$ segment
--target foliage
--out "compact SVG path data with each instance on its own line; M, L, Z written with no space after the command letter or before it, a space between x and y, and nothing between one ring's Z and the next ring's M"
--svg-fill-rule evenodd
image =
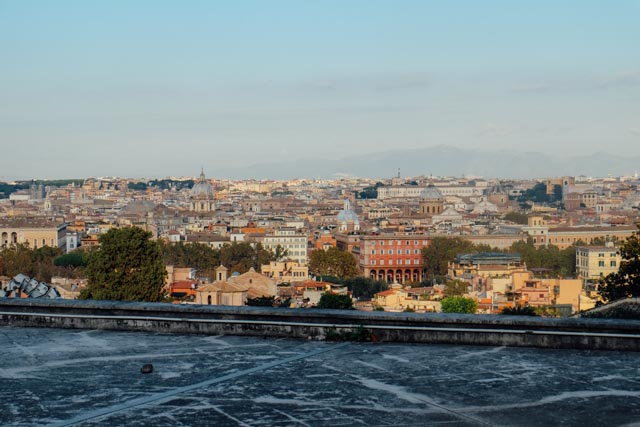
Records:
M534 187L525 191L518 199L519 202L525 202L530 201L536 203L550 203L557 202L562 200L562 187L559 185L555 185L553 191L552 195L547 195L547 187L545 183L537 183Z
M0 248L0 275L5 275L11 277L21 273L45 282L50 282L53 276L62 276L67 277L76 275L63 268L54 266L54 259L61 255L62 250L58 248L54 248L46 246L35 249L31 249L28 244L17 244Z
M571 246L563 250L554 245L543 246L536 248L531 242L515 242L511 247L509 251L513 253L517 253L521 255L523 262L525 262L528 268L548 268L550 276L573 277L575 274L575 246Z
M277 306L283 308L288 308L290 307L292 302L292 298L290 297L288 298L279 302L276 302Z
M247 298L246 305L250 306L273 307L275 303L275 296L259 296L261 297L251 298Z
M243 274L253 267L256 271L260 271L261 266L275 260L273 253L267 249L263 247L261 243L257 243L254 247L250 242L235 242L230 245L223 246L220 250L220 260L223 265L228 268L230 273L237 272Z
M173 189L177 190L188 189L192 188L194 184L194 180L183 180L161 179L156 179L145 182L144 181L132 182L128 182L128 188L132 190L138 190L140 191L145 190L150 187L155 187L156 189L163 190Z
M505 220L513 222L517 224L526 225L528 224L528 216L525 214L517 212L508 212L504 217Z
M384 307L380 306L376 306L373 310L374 311L378 311L383 312L385 311Z
M127 301L139 301L156 302L165 300L164 282L167 274L158 243L150 240L152 234L137 227L125 227L110 230L99 238L100 248L88 254L86 273L88 285L80 294L81 299L93 299Z
M461 280L450 280L446 282L444 290L444 297L451 296L462 296L468 292L468 283Z
M414 309L410 307L406 307L403 311L403 312L412 313L416 311Z
M55 266L71 268L86 267L86 257L84 251L80 250L77 250L72 252L62 255L54 259L53 262Z
M343 279L333 276L318 276L318 280L330 283L345 285L355 298L372 298L377 293L388 289L389 285L383 280L375 280L371 278L366 278L359 276L347 279Z
M326 341L343 341L364 342L368 342L374 340L374 337L370 330L367 329L360 325L355 328L351 330L341 330L339 333L335 327L329 328L326 333Z
M362 192L357 193L357 198L362 199L376 199L378 196L378 188L384 185L382 182L377 182L374 186L366 187L361 191Z
M309 271L316 275L332 275L341 278L351 278L359 275L358 263L355 257L350 253L339 249L335 247L331 247L326 250L316 250L311 253L309 264Z
M471 298L467 298L460 296L453 296L449 297L444 297L441 301L442 312L447 313L460 313L475 314L477 309L477 302Z
M345 310L353 308L353 303L351 297L347 295L341 295L335 294L328 292L322 294L320 299L317 305L317 308L328 309L341 309Z
M523 241L515 242L506 252L484 245L476 245L459 237L433 237L429 246L422 249L428 285L431 280L441 277L447 273L448 263L453 261L457 255L468 253L490 252L499 252L518 253L528 268L541 268L548 269L548 275L554 277L575 277L575 245L562 250L553 245L535 247L531 241Z
M275 249L271 260L275 261L279 261L287 257L288 257L288 249L283 248L280 244L278 244Z
M446 275L449 262L453 261L458 254L464 253L477 252L477 250L472 243L460 237L433 237L430 241L429 246L422 249L422 255L424 260L426 276L432 278L438 275Z
M187 244L180 242L173 244L163 241L159 241L159 245L163 261L167 265L184 268L195 268L201 277L214 277L214 271L220 264L220 255L219 251L212 248L207 245L199 243L191 243Z
M187 243L179 242L172 244L161 240L160 245L163 260L166 265L173 265L177 267L184 267L195 268L201 277L215 277L214 270L222 264L229 269L230 273L237 272L242 274L253 268L258 272L261 266L275 260L275 255L259 243L254 246L248 242L235 242L230 245L223 246L220 250L214 249L205 244L197 243Z
M532 307L528 306L515 306L513 307L504 307L500 314L506 315L529 316L539 316L536 312Z
M598 291L599 295L606 301L612 301L618 299L629 297L640 297L640 225L638 225L639 230L621 243L619 250L621 260L618 272L612 273L600 280Z

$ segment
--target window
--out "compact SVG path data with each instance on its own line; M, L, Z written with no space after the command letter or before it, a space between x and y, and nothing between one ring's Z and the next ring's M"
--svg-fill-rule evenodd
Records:
M397 252L398 256L400 254L402 254L402 250L398 249Z
M408 248L405 252L406 255L407 253L407 255L411 253L411 252Z
M604 261L599 261L598 264L599 267L604 267L605 265Z
M380 265L384 265L385 263L385 261L384 260L380 260Z
M374 255L376 254L376 251L375 250L371 250L371 254Z
M611 261L610 262L610 266L612 267L616 267L617 265L616 266L616 262L617 261L613 260Z
M376 260L372 260L371 263L372 265L376 265Z

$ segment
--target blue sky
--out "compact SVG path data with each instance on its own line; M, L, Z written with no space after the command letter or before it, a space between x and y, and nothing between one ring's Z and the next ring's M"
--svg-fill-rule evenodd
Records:
M370 151L449 145L464 148L556 152L560 155L587 154L600 151L640 155L640 1L563 1L315 1L58 1L0 0L0 177L61 177L110 175L147 176L198 174L201 165L213 177L217 170L285 159L344 157Z

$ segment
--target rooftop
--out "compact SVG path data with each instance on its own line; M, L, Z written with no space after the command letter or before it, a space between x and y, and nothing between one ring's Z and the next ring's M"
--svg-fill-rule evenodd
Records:
M637 353L605 351L552 350L524 348L433 345L336 343L243 337L170 335L157 333L1 327L0 345L3 349L3 368L0 372L0 396L6 410L0 411L0 425L72 425L95 426L113 425L196 426L221 425L457 425L621 425L635 423L640 417L640 370L632 368L637 365ZM153 363L154 373L143 375L139 370L145 363Z

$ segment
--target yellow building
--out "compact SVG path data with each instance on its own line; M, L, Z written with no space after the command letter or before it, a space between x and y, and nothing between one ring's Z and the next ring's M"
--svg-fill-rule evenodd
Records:
M637 230L637 226L622 226L600 227L597 226L593 227L564 227L550 228L548 232L548 238L546 242L543 241L533 242L536 247L543 245L551 244L556 246L561 249L565 249L570 246L582 242L588 244L595 240L602 240L607 241L614 239L619 241L624 240L634 234Z
M491 253L478 253L476 254L466 254L458 255L453 262L449 263L448 270L448 276L451 278L475 277L477 276L485 278L496 277L510 277L513 273L527 270L519 254Z
M621 258L617 247L611 246L599 246L585 247L581 246L576 248L576 273L579 278L583 280L596 280L602 277L618 271L621 262Z
M431 288L404 288L399 284L393 284L391 289L375 294L375 302L378 307L382 307L386 311L391 311L400 312L409 309L418 312L441 312L441 302L427 298L430 293Z
M12 219L5 219L0 221L0 245L22 244L26 244L33 248L37 248L46 246L66 249L66 224L53 220L42 218L14 218Z
M261 266L261 273L265 276L270 278L278 283L291 282L301 282L309 279L309 270L307 266L301 266L298 262L292 261L287 261L279 262L273 261L268 264Z

